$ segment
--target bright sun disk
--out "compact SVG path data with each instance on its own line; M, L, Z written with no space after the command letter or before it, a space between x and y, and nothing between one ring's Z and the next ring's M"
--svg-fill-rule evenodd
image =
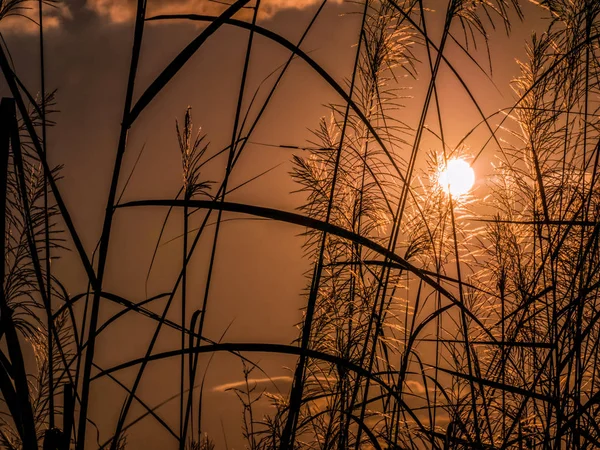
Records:
M441 169L439 173L438 181L444 192L449 193L454 197L457 197L466 194L473 186L475 179L475 175L474 171L466 161L462 159L452 159L448 161L445 169Z

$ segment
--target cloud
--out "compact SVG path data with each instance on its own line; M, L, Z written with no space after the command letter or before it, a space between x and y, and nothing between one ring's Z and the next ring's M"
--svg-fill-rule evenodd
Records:
M251 386L260 384L264 384L278 381L282 381L291 382L292 378L289 376L275 376L277 377L265 378L249 378L247 383ZM237 388L244 388L246 384L245 379L240 381L234 382L218 385L212 388L212 392L223 392L230 389Z
M405 383L412 391L421 394L425 393L425 388L422 383L419 382L414 380L409 380L405 381Z
M147 9L147 17L163 14L197 14L218 15L225 9L224 2L207 0L148 0ZM114 23L122 23L131 21L134 17L137 1L135 0L87 0L87 7L100 15L105 17ZM317 3L318 0L262 0L260 6L259 17L263 19L269 18L279 11L285 9L303 9ZM250 9L245 9L240 14L250 17Z
M39 2L36 0L25 0L12 3L0 1L0 32L7 33L31 34L39 32ZM44 31L61 28L60 27L65 20L72 19L72 14L68 6L62 2L42 4Z

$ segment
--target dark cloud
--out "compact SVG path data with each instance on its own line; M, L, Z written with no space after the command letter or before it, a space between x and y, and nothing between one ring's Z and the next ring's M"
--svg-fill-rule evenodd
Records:
M36 0L27 0L16 3L9 4L3 8L0 4L0 32L7 33L36 33L39 29L38 21L39 15L39 2ZM43 18L44 30L50 30L59 28L62 24L64 20L71 19L72 15L70 9L66 3L62 2L43 3Z
M207 0L149 0L147 14L148 16L163 14L219 14L224 8L224 3ZM121 23L129 21L133 18L137 2L133 0L87 0L87 6L100 15L106 17L111 21L115 23ZM269 18L282 9L302 9L317 3L317 0L262 0L260 6L260 18Z

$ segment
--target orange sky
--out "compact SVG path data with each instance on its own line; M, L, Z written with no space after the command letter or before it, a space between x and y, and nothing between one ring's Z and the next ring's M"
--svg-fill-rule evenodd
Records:
M131 6L135 1L91 0L66 3L64 8L52 13L46 40L47 87L58 88L56 126L49 131L48 147L50 162L65 165L60 186L90 256L99 236L118 135L129 62L132 31ZM309 261L303 259L301 229L279 223L243 220L223 224L206 333L217 341L227 328L226 341L274 342L289 343L296 337ZM174 198L181 183L180 156L175 135L175 117L181 121L188 105L193 107L193 122L208 135L210 154L229 144L247 32L227 26L212 37L138 119L129 136L123 179L129 174L141 148L145 149L123 199ZM290 193L297 188L289 175L292 150L257 144L305 146L320 117L327 114L326 104L341 101L323 81L300 61L295 61L256 131L232 176L232 187L269 169L267 174L228 196L228 200L292 210L302 203L302 195ZM117 213L105 288L137 301L146 298L145 277L163 216L157 208ZM495 86L454 46L447 54L473 90L487 115L515 101L507 81L517 74L516 57L524 57L523 45L533 29L541 23L532 6L526 6L526 22L516 23L509 39L501 28L492 33L490 42ZM329 3L302 48L343 86L352 66L359 17L340 14L357 9L357 5ZM242 408L233 394L218 387L240 381L242 374L240 362L226 355L217 355L212 362L206 381L205 424L221 448L221 420L230 446L240 447L240 436L235 436ZM198 26L180 22L146 27L136 94L140 94L187 42L199 32ZM97 363L105 368L142 354L154 325L143 317L118 320L98 342ZM444 69L438 80L447 142L456 143L480 120L451 71ZM296 42L315 10L314 0L265 0L260 24ZM39 89L37 39L26 26L12 25L3 31L19 74L33 93ZM178 361L155 363L146 374L139 393L153 405L178 392ZM122 392L107 379L96 384L92 393L92 417L101 430L110 429L117 417L123 399ZM263 79L287 59L287 52L264 39L256 39L247 88L247 99ZM176 275L180 247L180 240L162 246L146 293L151 296L169 289ZM211 240L208 234L202 241L191 266L190 295L200 304ZM128 435L132 448L160 448L172 439L149 420ZM75 254L64 254L54 267L73 295L85 289L84 271L75 264ZM406 77L399 83L408 89L402 119L415 127L424 93L423 83ZM175 2L149 2L156 13L189 11L212 14L219 7L204 0L179 0ZM277 384L284 390L290 385L282 365L293 366L294 358L257 357L268 374L279 377ZM491 147L475 165L477 183L484 184L495 149ZM205 178L220 181L225 161L222 157L207 167ZM177 428L177 400L159 410ZM165 331L156 351L172 348L179 335ZM166 240L180 235L181 219L176 217L166 229ZM487 137L484 129L467 142L472 155ZM428 16L430 30L440 29L444 12ZM425 136L421 145L435 150L437 143L432 136ZM487 68L485 54L480 49L471 53ZM118 308L109 305L102 308L103 318ZM176 321L180 307L175 303L169 316ZM131 381L134 371L119 374L123 381ZM141 409L135 406L130 417L135 418ZM0 95L9 95L2 81ZM426 66L418 66L428 81ZM100 442L108 436L102 431Z

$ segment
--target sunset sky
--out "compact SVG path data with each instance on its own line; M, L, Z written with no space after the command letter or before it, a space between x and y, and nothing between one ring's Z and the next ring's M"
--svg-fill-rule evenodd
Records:
M46 12L46 90L56 89L56 112L50 118L57 123L48 133L48 153L51 164L64 164L60 188L83 239L87 254L91 256L99 237L119 132L131 53L135 0L69 0ZM304 257L302 229L288 224L256 220L230 214L222 227L205 332L213 340L258 342L289 343L297 338L310 261ZM181 184L181 160L175 127L176 119L181 123L188 105L192 107L194 129L201 127L209 142L208 156L229 145L248 32L226 25L209 40L141 115L129 132L121 188L143 150L122 200L174 198ZM329 115L328 103L343 103L333 90L301 60L295 60L290 68L233 172L230 188L265 174L227 196L228 200L294 211L305 200L290 175L292 155L303 152L285 146L308 147L321 117ZM180 259L181 214L176 210L166 229L148 285L146 277L165 211L155 208L117 211L104 288L136 302L168 290L175 280ZM508 82L519 73L516 59L525 57L524 46L532 32L544 24L541 9L525 3L522 23L512 11L513 28L509 37L502 27L490 31L491 74L484 45L469 52L489 74L489 78L452 42L445 54L469 85L486 116L513 104L515 96ZM320 64L344 89L351 74L360 17L358 4L332 1L327 4L301 48ZM239 427L242 407L233 393L225 390L242 382L242 367L238 359L221 353L212 360L205 383L204 414L205 427L222 449L226 433L228 448L242 448ZM134 98L138 97L180 50L202 30L202 25L181 21L147 22ZM97 364L105 368L142 355L155 325L146 318L130 316L118 320L98 341ZM438 83L446 139L451 148L482 120L451 71L443 66ZM21 16L3 22L1 30L19 75L32 94L39 92L39 46L36 26ZM317 9L316 0L262 0L258 23L296 43ZM264 78L285 63L289 52L259 36L255 38L242 113ZM93 385L91 417L100 429L99 443L104 443L117 418L125 393L107 378ZM154 363L144 377L139 394L152 406L178 393L179 360ZM404 107L397 111L399 119L416 127L426 85L419 80L430 76L422 45L418 46L417 79L406 73L398 81ZM212 239L210 231L202 240L190 267L190 313L200 307ZM224 5L206 0L148 1L148 16L179 13L219 14ZM131 448L159 449L172 444L172 437L148 419L127 433ZM86 290L86 277L74 254L62 253L53 266L72 296ZM283 392L289 389L295 358L252 355ZM490 143L475 164L475 195L484 195L496 148ZM466 140L463 152L473 158L490 135L480 127ZM431 10L427 25L435 41L443 24L443 10L434 14L438 1L424 2ZM207 180L221 181L227 156L214 159L201 174ZM155 352L171 349L180 341L178 332L164 330ZM177 399L158 410L167 422L177 429ZM440 151L439 140L427 133L420 144L427 150ZM262 372L251 373L261 388L275 389ZM100 313L105 319L120 309L106 301ZM255 102L260 104L274 77L266 80ZM117 375L125 383L130 383L136 373L133 369ZM178 320L180 308L175 302L168 317ZM427 122L437 131L433 107ZM252 11L246 10L234 17L249 20ZM143 411L139 406L133 406L131 420ZM0 96L11 95L2 80ZM96 442L96 432L90 428L87 439ZM500 114L490 122L498 125L504 116ZM37 17L34 1L28 14ZM248 117L253 118L258 109L255 103ZM150 308L160 313L162 303ZM416 165L425 170L425 158ZM191 225L197 226L201 217L195 217Z

